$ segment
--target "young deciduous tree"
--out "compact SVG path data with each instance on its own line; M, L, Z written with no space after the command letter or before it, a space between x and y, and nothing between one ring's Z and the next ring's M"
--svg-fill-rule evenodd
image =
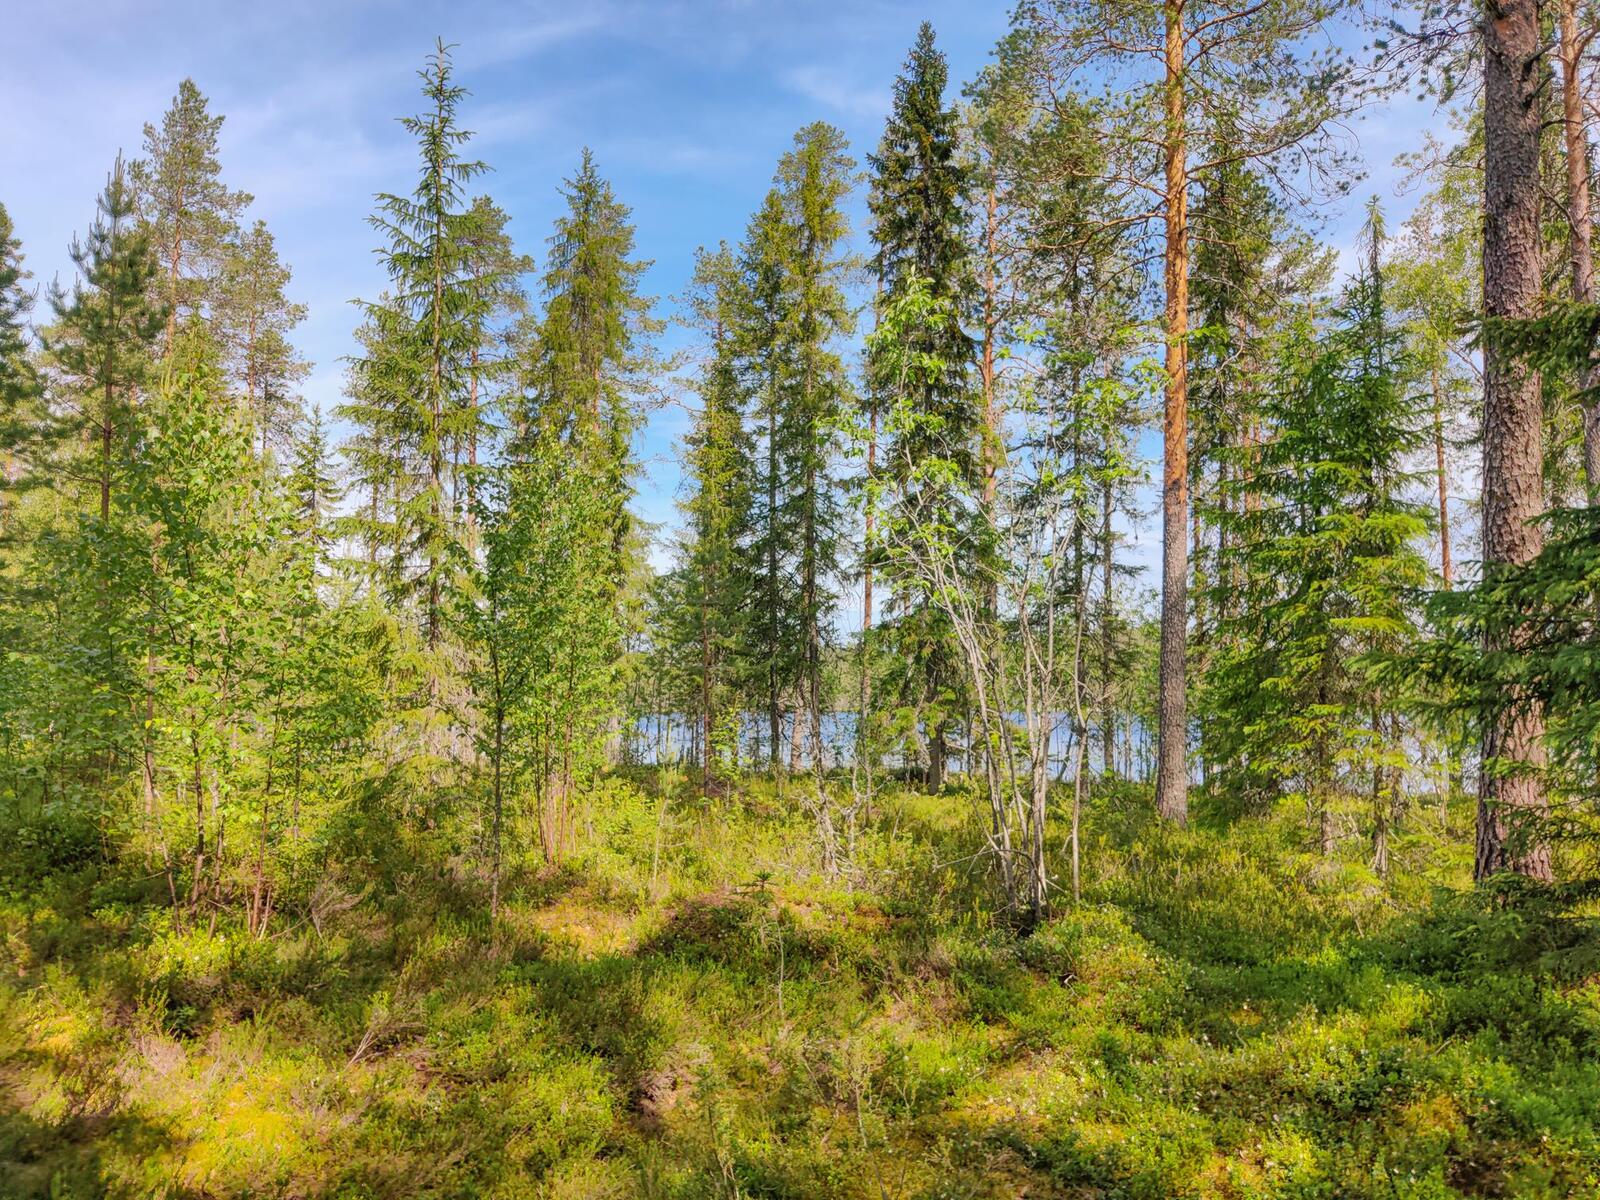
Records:
M219 402L222 388L214 373L174 377L141 414L149 430L129 477L129 535L140 542L136 584L152 700L146 721L155 740L149 774L170 784L179 808L192 814L187 905L192 918L220 886L225 857L226 818L238 779L241 730L248 720L245 694L276 651L265 628L272 606L257 603L252 567L268 549L274 534L268 494L254 466L249 426L231 406ZM175 863L164 864L172 883Z
M559 435L548 431L511 461L481 471L474 491L483 552L466 566L466 586L456 594L458 621L475 656L471 674L478 717L473 733L490 770L491 910L497 913L507 799L531 782L543 854L548 862L558 862L573 848L576 803L604 762L614 716L620 639L609 571L611 545L593 538L613 500L610 477L593 475L591 462L567 452Z

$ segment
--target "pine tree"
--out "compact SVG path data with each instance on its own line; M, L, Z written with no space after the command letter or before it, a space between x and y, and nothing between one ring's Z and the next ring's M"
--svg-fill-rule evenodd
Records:
M95 483L101 523L110 520L113 498L134 448L134 414L149 379L154 345L170 314L168 308L152 295L158 270L147 231L135 225L132 197L120 157L108 180L86 240L74 240L70 253L79 275L69 294L56 288L51 297L56 321L43 337L46 352L66 386L58 404L59 424L55 432L66 447L86 447L88 463L74 473Z
M1189 298L1192 237L1189 204L1193 184L1218 164L1193 152L1228 132L1236 158L1259 162L1296 160L1339 167L1327 130L1358 98L1345 84L1348 70L1343 53L1315 45L1327 24L1351 6L1349 0L1280 0L1241 7L1184 0L1026 0L1016 18L1048 62L1038 89L1042 103L1053 106L1057 92L1071 91L1103 108L1100 125L1107 151L1104 177L1124 198L1123 210L1106 230L1159 229L1163 264L1164 334L1162 642L1159 687L1157 807L1163 818L1186 820L1188 787L1187 636L1189 617ZM1343 187L1341 171L1317 175ZM1101 85L1107 78L1119 81L1115 90Z
M185 78L159 126L144 126L144 156L130 165L129 178L139 219L148 229L160 270L159 294L167 309L164 353L171 352L180 324L193 315L210 316L240 214L253 198L228 188L221 182L218 136L225 118L210 114L207 100L191 79Z
M1486 319L1527 319L1536 316L1544 284L1539 230L1541 195L1540 143L1544 125L1539 96L1545 89L1544 73L1536 68L1548 44L1539 0L1505 0L1494 20L1482 22L1484 149L1483 302ZM1542 527L1536 519L1544 507L1542 453L1544 410L1540 376L1490 342L1484 354L1483 559L1485 576L1535 560L1542 547ZM1504 716L1484 727L1477 835L1475 874L1481 880L1506 869L1541 880L1552 876L1548 845L1530 831L1549 809L1536 770L1542 763L1543 718L1537 707L1508 705ZM1489 639L1486 653L1511 648ZM1513 642L1532 633L1512 630Z
M306 305L290 301L284 293L292 274L279 258L274 239L264 222L259 220L228 243L213 303L217 331L233 381L242 390L244 407L256 431L257 451L264 457L269 447L287 448L301 414L295 387L309 373L309 365L298 356L289 338L293 330L306 317Z
M1600 607L1600 507L1555 510L1546 516L1547 537L1539 554L1527 563L1504 567L1459 589L1433 593L1427 603L1432 636L1392 660L1395 683L1428 700L1427 710L1451 737L1462 723L1480 732L1526 713L1545 725L1535 782L1562 806L1560 822L1528 822L1512 829L1506 850L1521 855L1553 835L1595 846L1594 815L1600 794L1600 627L1592 616ZM1546 894L1562 909L1591 901L1600 889L1591 854L1569 856L1578 871ZM1567 369L1582 369L1593 352L1597 314L1590 310L1578 355L1567 358ZM1530 624L1540 632L1537 638L1518 637ZM1485 643L1505 648L1485 654ZM1544 342L1548 327L1534 336Z
M0 449L0 532L0 540L8 534L5 493L20 480L29 443L38 432L41 414L36 408L40 393L40 379L31 357L32 337L29 320L36 297L25 285L31 274L24 268L21 246L6 208L0 203Z
M964 227L969 175L959 156L959 121L955 110L945 106L946 62L936 48L932 26L924 22L895 87L893 107L876 155L870 155L873 264L881 284L880 306L898 305L913 285L926 291L925 311L941 314L941 323L909 322L905 329L918 341L906 349L928 368L911 373L888 371L881 358L869 366L875 405L908 405L917 415L884 450L882 472L893 481L890 489L912 520L945 528L952 537L971 542L972 530L956 494L981 475L981 412L970 378L975 345L961 324L971 293L971 271ZM907 581L890 580L896 609L894 636L904 668L898 681L901 700L927 729L932 748L925 752L928 784L936 789L942 781L954 678L950 630L943 628L936 608ZM922 468L931 459L950 466L934 474ZM894 389L911 389L906 396L888 394Z

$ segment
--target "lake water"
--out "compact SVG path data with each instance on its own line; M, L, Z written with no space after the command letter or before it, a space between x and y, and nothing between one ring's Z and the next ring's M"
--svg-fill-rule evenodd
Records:
M697 719L674 713L642 715L624 738L623 761L638 765L661 765L674 762L691 764L699 762L700 731ZM1154 777L1154 738L1147 736L1141 723L1123 718L1117 724L1115 760L1119 773L1138 780ZM848 767L854 763L859 716L854 712L830 712L822 715L825 768ZM769 761L768 720L765 713L746 712L740 717L739 754L740 766L763 766ZM1070 720L1063 714L1052 733L1050 752L1052 771L1069 778L1075 749ZM947 766L949 773L966 771L965 738L959 727L950 734L953 745ZM1087 759L1091 768L1099 770L1103 761L1102 739L1097 725L1088 734ZM780 762L790 762L795 722L788 718L780 736ZM881 756L881 764L892 769L908 767L905 754L890 752ZM801 763L810 766L809 736L802 736ZM1021 714L1012 714L1011 720L1021 723Z

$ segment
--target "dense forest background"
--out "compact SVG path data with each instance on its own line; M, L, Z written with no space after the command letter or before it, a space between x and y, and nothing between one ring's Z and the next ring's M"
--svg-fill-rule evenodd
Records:
M189 78L85 205L70 277L40 286L4 206L0 224L0 1194L24 1196L1568 1196L1600 1193L1600 992L1595 825L1600 736L1600 403L1591 193L1597 11L1577 0L1374 10L1338 0L1025 0L979 74L953 81L930 23L915 33L877 144L856 148L825 121L800 127L746 226L701 249L683 295L652 297L631 208L587 150L559 183L562 210L544 242L521 241L474 146L471 85L441 39L417 71L413 170L364 204L385 284L362 298L338 408L307 405L294 275L225 165L224 117ZM1403 160L1419 199L1398 225L1363 190L1354 123L1397 91L1423 95L1439 113ZM688 411L675 520L639 516L640 429L667 407ZM1361 212L1361 237L1342 259L1323 233L1330 215Z

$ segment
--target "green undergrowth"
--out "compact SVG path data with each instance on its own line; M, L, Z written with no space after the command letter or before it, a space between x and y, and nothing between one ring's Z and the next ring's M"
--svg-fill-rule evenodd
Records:
M848 872L825 878L801 807L759 780L724 799L663 798L649 777L613 780L586 818L581 851L559 870L519 857L493 928L468 823L410 821L376 799L353 804L312 838L266 938L250 938L231 914L175 931L162 879L117 856L105 829L56 816L28 819L7 833L0 900L0 1197L102 1197L829 1197L1298 1198L1569 1197L1600 1194L1600 980L1584 922L1477 904L1466 890L1469 815L1417 811L1397 834L1389 882L1373 877L1353 834L1336 861L1312 854L1298 813L1172 831L1146 819L1147 798L1118 791L1089 803L1083 897L1025 938L997 919L974 853L973 808L965 796L887 795L855 830Z

